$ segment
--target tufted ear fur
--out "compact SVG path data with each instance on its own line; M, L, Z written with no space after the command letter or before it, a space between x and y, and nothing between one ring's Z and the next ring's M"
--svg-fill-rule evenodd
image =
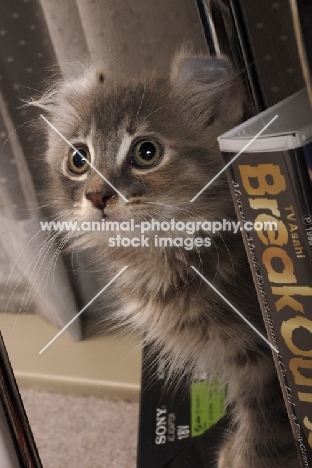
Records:
M175 57L172 63L170 78L175 95L179 97L188 119L194 118L198 126L205 127L215 121L221 121L222 124L229 128L241 122L243 117L245 96L244 89L238 74L234 70L228 59L224 57L193 56L182 50Z
M60 75L59 71L54 73L54 78L49 77L49 83L47 83L46 89L39 97L31 99L25 102L25 105L36 107L44 111L48 116L55 112L56 106L62 107L62 102L65 97L65 101L78 101L77 96L82 96L88 93L90 89L102 86L106 81L106 76L107 66L104 61L98 60L91 62L90 59L82 58L81 61L69 61L65 66L65 70Z

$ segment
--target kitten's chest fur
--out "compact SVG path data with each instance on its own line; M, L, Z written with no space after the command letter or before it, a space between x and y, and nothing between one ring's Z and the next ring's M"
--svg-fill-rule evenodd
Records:
M224 240L214 239L214 246L200 254L179 249L156 249L152 251L130 252L126 249L119 256L108 261L111 274L115 274L127 264L127 269L117 281L115 289L120 301L119 316L142 331L147 341L154 342L156 347L166 354L173 371L185 372L185 366L190 376L205 373L213 376L220 375L227 380L228 368L248 355L257 345L258 338L227 305L209 287L191 268L193 266L203 273L205 277L237 307L264 332L264 328L256 297L246 262L244 247L241 239L237 238L230 253L220 247ZM236 285L237 279L244 277L243 288ZM218 253L222 268L216 262L216 251ZM246 302L241 301L243 293Z

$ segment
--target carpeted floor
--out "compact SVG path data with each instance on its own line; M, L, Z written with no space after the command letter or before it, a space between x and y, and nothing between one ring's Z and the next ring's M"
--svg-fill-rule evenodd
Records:
M138 417L138 404L97 399L92 397L78 397L44 393L31 390L22 390L21 394L37 445L44 468L136 468L136 456Z

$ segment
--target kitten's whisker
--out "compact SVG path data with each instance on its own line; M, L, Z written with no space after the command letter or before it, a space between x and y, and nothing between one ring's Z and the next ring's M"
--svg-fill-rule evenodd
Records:
M74 234L74 232L69 232L68 234L64 236L58 244L58 245L49 262L44 272L43 271L42 279L47 273L46 287L48 286L47 284L48 282L51 268L53 268L53 272L55 269L58 258L63 250L63 248ZM55 289L54 274L54 272L52 276L53 278L52 284Z
M29 279L28 285L25 291L22 302L20 307L19 312L24 312L27 307L30 295L32 291L35 287L34 284L35 284L39 274L42 266L50 249L54 243L55 239L61 234L58 231L56 234L52 235L45 241L43 246L38 254L34 258L27 269L31 266L34 260L38 257L31 273ZM36 292L37 294L42 281L38 285ZM38 265L40 260L42 260L40 265L38 269L37 268ZM47 252L44 254L45 250ZM36 274L36 269L38 270ZM43 254L43 259L42 257Z
M40 228L31 238L24 247L20 253L18 257L14 263L10 274L5 286L5 287L1 296L1 301L3 300L4 296L5 293L11 281L16 268L23 254L28 247L33 241L42 231ZM7 303L6 310L4 311L6 311L12 297L12 295L11 295ZM24 271L22 276L18 284L19 284L27 270L25 271ZM42 244L40 244L40 245L36 247L35 251L39 249ZM61 215L54 219L59 219L62 215ZM16 287L13 291L15 292ZM49 238L50 234L50 232L48 236Z
M74 265L74 260L75 246L77 241L78 235L79 234L75 233L76 234L74 242L72 245L71 260L71 265L73 274L76 275L76 271Z
M45 276L47 275L46 284L46 291L48 288L48 283L50 271L53 266L56 267L56 263L63 249L63 248L69 240L74 234L74 232L70 232L67 236L65 236L54 253L42 275L42 278L35 292L31 301L28 301L28 297L27 300L28 307L22 312L26 313L29 309L34 300L39 289L43 281ZM54 271L53 274L53 278L52 282L55 291L54 275Z
M4 297L4 295L10 283L14 273L16 267L19 261L25 250L28 246L36 237L41 231L42 230L38 230L37 233L35 233L26 245L22 251L19 255L17 259L14 263L5 286L5 287L1 296L1 302L3 301Z
M145 78L143 87L143 91L140 103L138 110L136 114L136 118L138 118L139 113L141 109L145 95L146 87L146 75Z
M24 271L23 272L20 279L19 280L16 284L9 298L8 299L4 312L5 313L7 312L10 302L15 292L28 270L36 257L35 257L30 264L26 270ZM42 244L39 244L41 245L37 247L36 250L38 250ZM10 280L12 278L12 272ZM7 285L9 284L8 282ZM26 291L24 294L25 295ZM13 271L14 273L14 270Z
M51 206L55 207L55 203L58 201L65 200L63 201L68 202L68 199L65 197L55 197L52 202L47 203L47 202L38 204L36 203L33 204L38 205L33 208L28 208L29 211L37 210L41 210L42 208L46 208ZM54 215L50 215L48 216L47 216L43 219L48 219L46 218L51 217ZM73 210L68 210L66 211L70 212ZM64 210L60 211L63 212L63 211Z
M70 242L71 238L74 236L75 232L70 232L67 237L65 237L63 241L60 243L60 247L59 247L56 252L57 254L54 263L54 265L52 273L52 281L54 289L55 291L55 270L58 259L59 258L67 243ZM48 271L47 279L48 281L49 273L49 272ZM53 256L54 257L55 253Z
M149 202L145 201L144 203L150 204L163 206L169 208L173 210L182 212L183 213L189 214L192 219L194 219L198 218L204 220L202 221L207 221L207 218L201 215L201 213L199 210L193 211L173 205L170 205L158 202ZM205 215L205 213L202 214Z
M33 260L28 267L24 272L24 274L26 273L36 259L38 257L36 262L30 275L28 285L25 291L20 309L20 311L25 307L28 302L28 299L34 286L33 287L32 282L35 282L40 272L42 266L50 248L53 244L55 239L60 235L61 235L61 231L51 231L43 242L40 251L34 256ZM42 257L42 255L45 251L46 249L46 254L45 254L39 267L36 276L35 273L36 269L39 262ZM68 210L60 216L54 218L54 222L57 219L64 218ZM34 274L35 276L33 280Z
M162 109L169 107L169 105L164 105L166 106L162 106L158 108L149 114L144 118L144 122L145 121L152 115Z
M47 216L40 218L42 219L35 218L37 219L32 219L31 221L27 222L27 226L29 226L33 224L38 224L38 222L44 221L56 215L49 215L51 216ZM10 230L0 232L0 236L8 233L13 232L19 229L19 227L15 227L17 228L8 229ZM44 231L40 228L38 231L38 232L42 231L42 232ZM72 212L70 211L72 210L67 210L68 213ZM58 219L57 217L56 219Z
M26 313L29 309L35 298L39 290L45 275L44 271L42 275L39 283L37 282L37 278L39 274L45 258L52 247L57 236L54 236L45 246L46 253L36 273L36 268L38 263L41 258L41 255L39 256L31 274L31 278L30 278L26 292L27 292L27 296L24 299L20 308L20 313ZM36 275L33 281L32 276ZM31 298L29 297L33 294Z
M28 124L31 122L38 120L36 119L38 118L34 118L24 122L18 126L13 129L9 134L2 145L1 151L2 150L3 150L5 146L13 134L17 132L18 130L19 129Z
M207 219L200 215L198 211L192 211L188 209L182 208L174 205L170 205L158 202L144 202L148 204L153 204L163 206L167 208L169 208L173 210L179 211L183 213L189 214L193 219L196 218L202 219L203 221L207 221Z

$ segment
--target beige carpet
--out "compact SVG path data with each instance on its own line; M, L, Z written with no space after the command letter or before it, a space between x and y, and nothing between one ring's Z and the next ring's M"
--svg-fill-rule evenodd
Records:
M103 400L91 397L78 397L44 393L31 390L22 390L21 394L37 445L42 462L44 468L136 468L136 456L138 417L138 404L116 401Z

